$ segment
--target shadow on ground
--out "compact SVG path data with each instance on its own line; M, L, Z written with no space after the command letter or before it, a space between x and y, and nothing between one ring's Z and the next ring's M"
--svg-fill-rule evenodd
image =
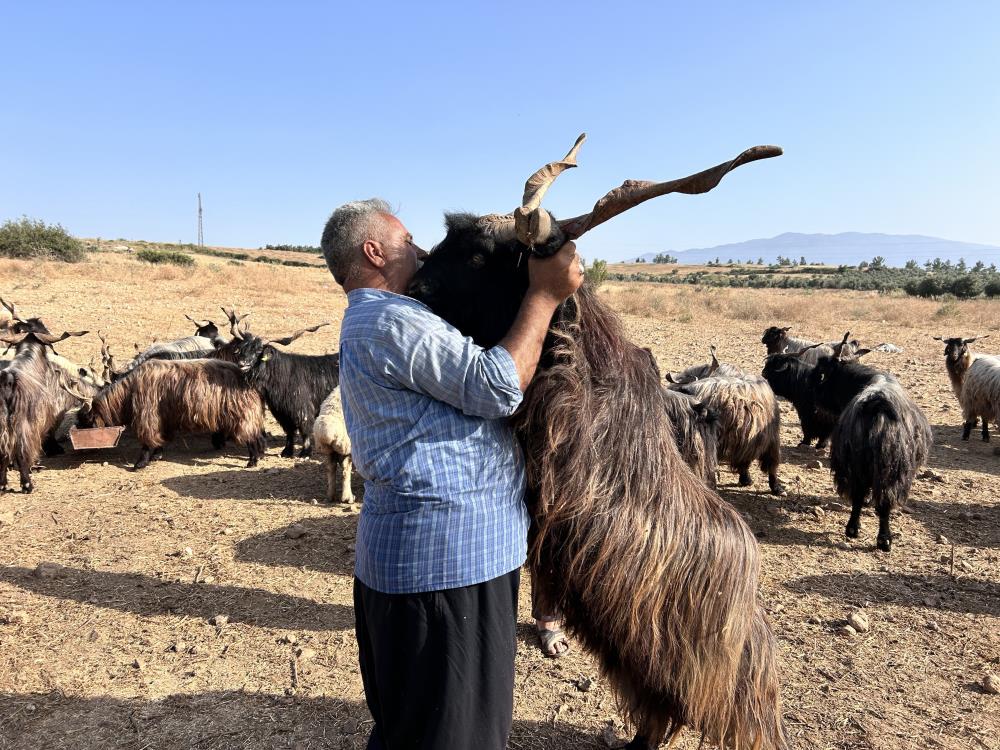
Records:
M159 750L214 750L283 748L360 750L365 747L372 720L363 702L332 697L289 697L239 691L177 694L153 701L108 698L74 698L55 691L47 693L12 694L0 692L0 748L52 748L80 750L155 748ZM509 747L518 750L585 749L605 747L596 733L559 722L514 721Z
M326 493L325 468L318 461L301 461L293 463L291 459L286 459L288 464L279 468L236 469L177 476L162 480L162 485L180 495L203 500L286 500L302 502L323 501Z
M898 605L929 610L940 609L957 612L1000 616L1000 583L969 577L952 578L948 575L862 574L839 574L807 576L786 582L786 588L800 594L818 594L827 598L844 601L857 605L865 601L881 604Z
M284 527L247 538L237 543L235 550L236 560L274 566L290 566L349 576L354 573L354 554L351 548L355 544L358 516L353 513L348 515L327 516L302 519L294 524L296 534L302 533L293 540L289 538L289 526Z
M193 617L208 620L219 614L227 614L229 621L264 627L321 631L354 629L353 608L344 605L319 603L310 599L245 587L200 583L181 583L138 574L89 571L52 565L41 570L18 567L0 567L0 580L38 594L148 616L169 615Z

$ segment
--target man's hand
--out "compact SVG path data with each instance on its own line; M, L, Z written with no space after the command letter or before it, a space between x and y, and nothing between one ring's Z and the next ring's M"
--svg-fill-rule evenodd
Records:
M556 254L548 258L539 258L532 255L529 259L529 295L544 297L557 305L573 294L581 285L584 279L582 262L576 252L575 242L567 241Z
M527 388L535 372L549 325L557 306L575 292L583 282L582 264L577 254L574 242L568 242L554 255L545 259L530 257L529 262L529 287L513 325L500 343L510 354L517 368L522 392Z

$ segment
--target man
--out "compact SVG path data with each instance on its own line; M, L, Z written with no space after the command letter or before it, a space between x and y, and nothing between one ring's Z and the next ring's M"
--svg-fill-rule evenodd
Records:
M349 297L340 340L340 388L355 465L366 481L357 539L354 598L360 667L368 706L375 721L368 744L369 750L405 748L498 750L505 748L512 721L515 638L519 570L526 557L525 467L520 447L508 423L536 369L546 332L556 307L582 284L582 273L573 243L567 243L553 258L529 260L530 285L514 324L500 344L486 351L404 293L425 254L383 200L373 199L346 204L334 211L326 225L321 244L330 271Z

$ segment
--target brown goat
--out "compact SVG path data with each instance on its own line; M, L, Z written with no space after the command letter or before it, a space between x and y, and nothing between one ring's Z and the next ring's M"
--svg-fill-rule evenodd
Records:
M639 735L630 747L655 747L662 738L672 739L685 724L697 729L706 740L727 747L775 749L785 747L773 636L757 596L760 560L756 539L734 508L720 499L681 459L669 420L649 417L648 404L662 401L660 379L646 352L627 341L620 319L585 286L563 306L552 327L546 356L553 364L539 369L514 420L525 447L535 528L531 544L530 561L541 601L559 606L571 631L599 660Z
M16 355L5 368L0 369L0 491L6 490L8 468L17 464L22 492L29 493L35 488L31 478L31 469L41 456L44 442L55 430L65 412L81 403L65 389L72 383L72 376L51 362L48 355L53 344L72 336L82 336L88 332L66 332L59 336L51 335L39 318L22 319L13 305L0 301L11 313L12 318L0 325L0 343L16 347Z
M265 450L263 402L255 389L247 383L236 365L218 360L195 359L191 360L147 360L123 378L103 389L90 406L81 410L79 424L85 427L101 427L125 425L131 428L143 447L134 468L141 469L162 454L162 448L180 432L221 434L247 448L249 455L248 467L254 467Z

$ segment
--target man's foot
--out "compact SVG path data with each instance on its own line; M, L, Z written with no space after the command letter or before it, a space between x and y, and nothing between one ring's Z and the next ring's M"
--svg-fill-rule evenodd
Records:
M548 657L557 658L569 651L569 642L558 620L536 620L536 632L539 639L541 651Z

